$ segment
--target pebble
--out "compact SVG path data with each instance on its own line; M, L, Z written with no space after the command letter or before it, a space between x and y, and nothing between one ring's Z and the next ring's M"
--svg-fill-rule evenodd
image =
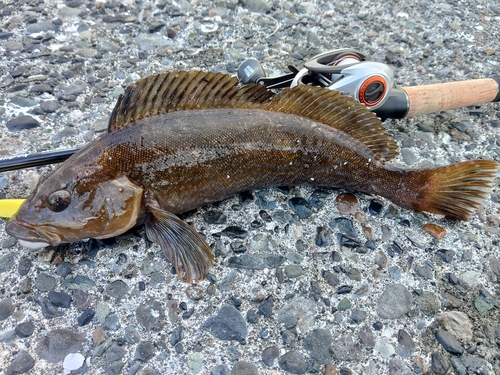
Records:
M114 298L118 301L120 300L129 292L130 288L124 281L120 280L117 280L107 285L106 289L106 293L110 296Z
M121 326L119 318L117 314L113 313L112 312L104 321L103 326L106 330L111 331L117 331Z
M313 210L310 204L304 198L298 197L294 197L289 200L288 203L293 212L301 219L303 219L307 218L311 216L313 212Z
M24 276L26 276L29 272L33 264L32 260L31 259L27 257L24 257L20 259L18 266L18 271L19 275Z
M200 328L207 331L214 336L222 340L232 340L241 341L245 340L248 332L245 320L239 311L233 306L224 303L217 314L210 317L202 324Z
M106 354L106 361L109 362L113 362L121 360L127 353L126 347L119 345L116 342L112 344L110 348Z
M406 314L411 310L413 301L412 302L412 297L407 288L401 284L388 284L385 288L377 302L376 312L380 317L388 319L396 319Z
M326 364L330 363L333 359L331 351L331 347L333 339L331 334L329 330L323 329L318 328L310 331L304 339L304 348L308 353L309 356L321 364Z
M417 305L422 312L426 315L432 315L437 313L441 308L441 303L437 295L431 292L424 291L416 296L415 300Z
M319 226L321 227L317 227L316 232L315 244L320 247L325 247L329 246L333 244L333 238L331 234L331 232L327 227Z
M227 222L227 217L224 213L223 211L215 210L210 210L208 211L207 211L202 215L204 220L209 224L223 224Z
M152 331L161 331L165 324L165 315L163 306L157 301L151 298L146 301L140 304L135 311L136 318L139 323L147 330Z
M67 354L80 351L85 340L85 333L76 333L67 329L55 329L50 331L41 339L37 343L35 349L38 356L42 359L52 363L62 361Z
M266 366L271 367L274 365L275 360L279 357L280 351L278 347L276 346L271 346L266 348L262 351L261 358L262 360Z
M258 305L258 313L263 316L265 317L269 317L272 315L272 311L274 303L274 300L272 296L269 296L262 302Z
M284 270L287 277L291 279L299 277L303 274L303 270L301 266L296 264L293 264L285 266Z
M60 317L64 315L64 312L51 303L49 300L43 297L36 295L32 297L36 303L38 303L41 309L43 317L48 318L48 319Z
M416 348L416 345L414 341L410 335L404 330L400 329L398 332L397 337L398 345L399 343L398 350L398 354L402 357L409 358L414 352Z
M28 352L24 350L20 350L6 369L5 371L5 375L15 375L27 373L35 366L35 361Z
M370 214L374 216L376 216L380 215L381 212L383 207L383 202L379 200L375 199L372 199L370 202L368 209Z
M495 375L496 373L494 370L492 365L486 359L466 355L459 357L454 357L451 359L451 363L458 375L480 374L483 375Z
M0 301L0 321L1 321L5 320L11 316L15 309L14 305L12 303L11 299L7 298L5 298Z
M448 332L459 339L467 341L472 340L473 336L473 326L468 316L464 313L460 311L446 311L437 315L436 318Z
M51 290L48 294L48 298L52 304L62 308L67 308L71 305L72 298L69 294L62 292L58 292Z
M425 231L435 238L439 240L443 238L447 234L446 230L442 227L438 225L431 223L426 223L423 227L424 231Z
M223 364L222 364L220 365L219 365L212 367L210 371L210 375L229 375L229 369L227 365Z
M341 215L347 215L353 213L358 209L359 203L355 195L350 193L342 193L337 196L334 201L334 204Z
M31 116L27 115L23 115L11 119L7 121L6 125L8 130L14 132L19 132L19 131L32 129L37 127L41 125L40 124L36 119Z
M144 362L147 361L153 357L155 352L155 347L152 341L142 341L137 345L136 350L134 355L134 359L139 360Z
M229 226L220 232L220 236L225 236L231 239L235 239L236 238L241 239L245 239L248 235L248 231L245 229L241 227L237 226Z
M266 268L276 268L280 266L284 262L286 258L280 255L272 255L250 254L245 253L239 256L234 256L229 258L227 262L228 267L243 269L256 270L262 270Z
M445 375L450 367L450 364L448 360L444 355L439 352L434 352L431 356L431 368L434 373L438 375Z
M95 312L94 310L89 308L89 309L84 310L81 315L77 318L77 322L79 326L84 326L90 323L94 317L95 316Z
M387 359L394 355L396 352L394 346L389 342L385 339L381 339L377 342L376 347L376 349L379 353L382 358Z
M259 372L257 367L255 364L244 361L238 361L236 362L235 362L231 371L231 375L259 375Z
M30 320L18 324L15 328L15 332L17 336L21 338L25 338L30 336L33 334L35 327L34 323Z
M464 349L460 342L450 334L442 329L438 329L435 334L435 336L438 341L443 347L446 351L452 354L459 355L464 354Z
M63 262L56 267L56 274L64 278L70 274L71 272L71 264L68 262Z
M92 295L86 291L81 289L75 289L73 293L73 303L76 308L81 311L86 310L90 305L92 301Z
M436 253L444 262L448 263L452 263L454 259L456 254L455 251L451 250L443 249L439 249Z
M300 351L293 350L286 353L279 357L278 362L280 368L292 374L305 374L307 370L307 364L306 360L304 356Z

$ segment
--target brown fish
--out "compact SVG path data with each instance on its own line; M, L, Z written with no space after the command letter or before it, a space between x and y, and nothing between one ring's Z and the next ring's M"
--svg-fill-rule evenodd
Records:
M213 263L212 251L199 234L175 215L211 202L219 201L240 191L287 185L309 185L345 188L382 196L404 208L441 214L453 219L467 220L485 198L498 171L498 163L488 160L476 160L425 170L402 170L383 164L397 155L397 144L389 138L378 118L352 99L330 90L308 86L299 86L274 95L258 84L238 88L238 80L227 75L194 71L186 72L180 71L148 77L128 87L113 111L107 134L93 141L40 181L33 194L7 224L6 231L26 247L39 247L75 241L84 238L109 238L124 232L134 226L144 222L148 239L160 245L166 257L174 266L179 276L189 282L204 279Z

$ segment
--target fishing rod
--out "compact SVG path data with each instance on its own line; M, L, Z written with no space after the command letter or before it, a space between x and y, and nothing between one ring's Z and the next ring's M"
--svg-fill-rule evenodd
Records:
M417 86L394 88L394 73L388 65L378 62L368 61L366 56L357 50L345 48L333 50L317 55L305 63L303 69L299 70L290 66L290 73L274 77L267 77L260 63L254 59L245 60L238 69L237 75L242 84L257 83L269 89L292 87L302 84L318 86L342 92L354 98L375 113L383 120L390 118L397 119L417 116L452 109L500 101L500 77ZM28 155L0 161L0 173L8 171L60 162L64 161L79 149L69 149Z

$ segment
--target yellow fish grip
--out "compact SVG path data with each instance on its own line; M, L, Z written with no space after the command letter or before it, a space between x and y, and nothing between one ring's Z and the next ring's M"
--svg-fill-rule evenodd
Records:
M0 199L0 217L5 218L11 218L18 210L22 204L25 200L26 199Z

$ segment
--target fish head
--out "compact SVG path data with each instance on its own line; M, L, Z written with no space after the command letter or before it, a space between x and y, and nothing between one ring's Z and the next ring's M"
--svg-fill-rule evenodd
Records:
M141 213L141 204L143 189L124 175L108 178L97 168L78 166L78 163L71 165L67 160L62 166L47 177L40 181L32 196L25 201L18 211L6 225L6 232L17 239L20 245L33 249L73 242L85 238L109 238L122 233L136 225L137 220Z

